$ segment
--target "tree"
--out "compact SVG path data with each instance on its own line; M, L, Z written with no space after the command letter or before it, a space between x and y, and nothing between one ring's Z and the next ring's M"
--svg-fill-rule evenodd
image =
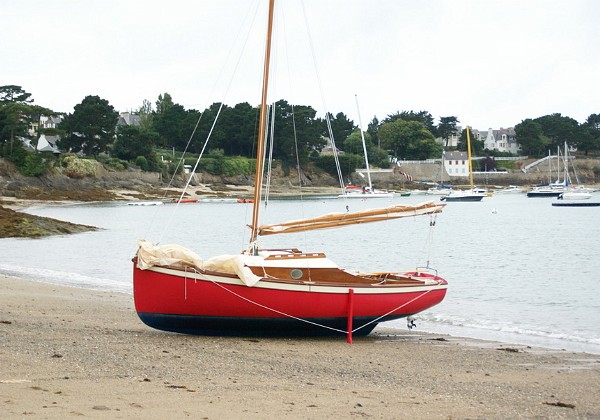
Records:
M521 152L527 155L540 156L544 154L546 149L550 142L548 138L544 136L542 127L540 123L531 119L526 119L515 126L516 139L521 147Z
M588 156L588 152L595 150L600 150L600 114L591 114L582 125L583 132L580 140L578 144L578 149L582 151Z
M474 138L472 129L471 128L469 133L470 137L471 149L472 155L476 155L481 153L484 149L484 140L478 140ZM468 146L467 145L467 140L466 129L463 129L460 136L458 144L457 149L461 151L467 151Z
M43 111L53 112L44 108L32 105L31 94L23 90L21 86L13 85L0 86L0 146L9 140L10 144L2 150L3 156L7 156L14 151L14 141L15 137L27 137L30 122L35 118L32 114L36 113L39 120L39 112Z
M28 123L27 116L30 110L29 103L33 102L31 95L23 90L21 86L13 85L0 86L0 140L2 144L7 140L11 140L11 149L12 147L12 142L16 136L27 136Z
M437 135L442 138L444 142L444 146L448 147L448 140L452 134L456 132L457 125L459 121L457 117L453 116L447 117L441 117L439 125L437 127Z
M249 157L254 155L256 148L256 139L258 128L258 108L252 107L249 103L245 102L236 105L228 110L225 121L226 125L226 141L221 145L226 155L235 155Z
M579 125L577 121L572 118L563 116L559 113L552 114L537 118L534 120L541 125L543 135L546 136L550 141L549 147L553 148L562 147L565 142L566 142L573 146L577 146L583 130Z
M0 104L15 103L25 104L32 103L34 99L30 99L31 94L23 90L21 86L13 85L7 85L3 86L0 86Z
M170 94L166 93L162 94L160 94L155 104L156 104L156 113L160 115L164 114L170 107L174 105L174 103Z
M328 115L330 122L334 138L344 140L350 135L355 128L354 122L348 119L348 118L345 114L340 112L334 117L330 112ZM325 120L323 120L322 123L323 130L322 133L325 137L329 136Z
M415 112L411 110L412 111L407 111L397 112L393 114L388 115L386 119L382 122L393 122L397 120L410 121L414 121L422 123L425 128L430 132L435 135L436 130L434 124L434 119L430 113L426 111Z
M362 137L359 130L357 129L350 134L343 142L343 149L345 153L350 153L360 155L364 155L362 140ZM372 146L369 133L364 133L365 139L365 144L368 151Z
M139 118L140 116L140 127L146 130L151 130L153 121L153 114L152 105L150 101L146 99L144 99L142 104L138 110Z
M141 156L150 161L155 159L154 145L159 134L140 127L123 125L118 128L117 136L112 150L112 154L120 159L132 161Z
M379 121L375 115L373 118L369 123L367 128L367 132L371 137L371 139L374 145L376 145L379 150L380 146L379 140L377 136L377 132L379 128Z
M410 159L421 160L441 155L442 151L442 147L436 143L433 134L424 127L423 123L415 121L408 121L400 119L382 124L378 132L378 136L381 142L382 147L387 149L393 156L403 159Z
M118 119L118 114L107 100L102 99L97 96L86 96L81 103L75 106L73 114L68 114L58 128L64 129L67 135L59 141L59 147L63 150L68 150L77 153L81 152L87 155L95 155L107 151L108 147L112 142L114 138L116 126Z
M175 147L180 150L184 150L193 131L194 126L197 119L198 113L194 111L194 123L190 126L188 118L190 112L185 110L183 106L179 104L171 104L164 112L155 114L153 126L155 130L159 135L159 142L163 147L168 148Z
M312 107L300 105L293 106L284 100L276 101L275 108L275 112L274 135L276 140L274 146L273 157L282 160L284 164L294 167L297 160L302 164L308 161L310 154L315 150L320 150L325 144L321 137L321 127L318 120L315 119L316 112Z

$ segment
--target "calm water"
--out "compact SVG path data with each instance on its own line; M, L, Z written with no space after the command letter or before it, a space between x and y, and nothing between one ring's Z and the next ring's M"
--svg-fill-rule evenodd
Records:
M417 321L418 330L562 349L600 353L600 208L560 208L551 206L552 199L529 199L522 195L497 195L478 203L449 203L432 228L428 216L315 232L267 237L261 244L266 247L295 246L306 251L324 251L340 265L352 270L401 270L429 264L449 281L449 291L443 303L420 315ZM154 242L183 244L206 258L220 254L236 254L246 247L251 207L245 204L215 202L209 203L142 207L119 204L104 204L29 208L29 213L101 227L101 231L39 240L1 239L0 272L41 281L97 289L131 293L131 261L136 249L136 239L145 238ZM265 211L265 222L275 222L344 210L347 204L351 210L395 203L415 203L435 199L424 195L364 201L331 199L271 201ZM387 325L405 329L405 321L395 321ZM600 202L600 194L591 199Z

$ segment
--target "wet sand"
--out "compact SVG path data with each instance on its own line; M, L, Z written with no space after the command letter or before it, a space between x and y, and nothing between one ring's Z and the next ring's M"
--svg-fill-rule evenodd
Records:
M72 417L173 419L180 418L232 419L299 418L600 418L600 356L511 345L414 332L378 329L368 337L355 338L352 345L346 344L344 337L311 339L214 337L188 336L162 332L147 328L136 316L131 295L91 291L0 276L0 418L43 418L60 419Z

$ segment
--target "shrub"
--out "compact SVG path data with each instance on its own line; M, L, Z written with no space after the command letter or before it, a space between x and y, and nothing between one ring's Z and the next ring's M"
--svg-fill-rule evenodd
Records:
M68 155L63 158L63 164L66 168L65 172L68 177L78 179L83 178L87 176L91 177L95 177L97 173L97 168L98 162L94 160L84 159L79 158L74 155Z
M135 164L143 171L148 171L149 166L148 161L144 156L138 156L135 161Z
M34 176L36 177L44 175L46 171L46 167L43 158L39 154L35 153L28 153L24 161L24 165L18 168L21 173L26 176Z

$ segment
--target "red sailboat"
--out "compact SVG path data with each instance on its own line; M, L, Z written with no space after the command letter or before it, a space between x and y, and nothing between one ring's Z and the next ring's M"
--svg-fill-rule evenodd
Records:
M247 250L238 255L226 255L204 260L193 252L178 245L156 245L139 240L140 247L134 259L133 288L136 311L143 322L156 329L181 333L211 335L283 335L292 336L346 334L350 342L352 335L367 335L380 322L406 317L423 311L441 302L446 294L447 281L429 271L353 273L338 266L321 252L302 252L296 248L280 249L260 249L258 239L265 235L291 233L439 213L445 204L429 202L414 206L399 205L356 212L332 213L319 217L271 225L259 225L259 210L262 196L263 162L267 114L266 110L274 0L270 0L262 96L260 111L257 157L250 242Z

